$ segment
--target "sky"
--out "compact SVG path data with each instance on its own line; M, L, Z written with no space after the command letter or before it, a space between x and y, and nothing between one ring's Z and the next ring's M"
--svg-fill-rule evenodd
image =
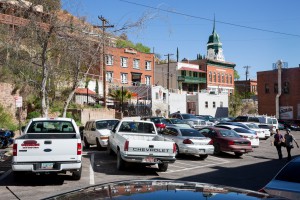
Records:
M135 22L142 18L147 19L143 25L126 31L129 40L135 43L140 43L151 48L151 52L160 54L162 59L165 59L167 54L175 54L170 58L176 60L177 47L179 51L179 61L184 58L191 59L196 59L197 54L206 55L208 37L212 34L214 20L215 18L215 29L219 36L223 46L223 50L225 61L235 63L235 68L240 76L240 80L246 80L246 66L249 66L249 70L248 79L256 79L257 71L263 71L272 70L273 64L280 60L287 63L288 68L299 67L300 61L300 1L296 0L185 0L62 0L63 8L75 16L84 17L91 23L97 25L102 24L97 16L102 16L108 20L110 25L114 25L114 27L106 30L118 35L124 32L116 31L126 24Z

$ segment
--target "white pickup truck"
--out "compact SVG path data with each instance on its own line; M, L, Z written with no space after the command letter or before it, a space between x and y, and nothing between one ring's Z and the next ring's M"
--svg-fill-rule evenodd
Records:
M122 171L125 167L126 162L140 163L147 165L153 165L157 164L159 171L166 171L168 167L168 163L174 163L176 159L175 157L176 151L176 143L169 141L167 141L162 137L158 135L156 128L153 122L144 121L136 120L122 120L114 127L109 138L108 147L107 147L110 154L117 153L117 168Z
M79 130L74 120L69 118L35 118L30 120L23 132L24 134L14 140L13 148L12 169L16 178L18 178L26 172L32 172L37 174L44 173L65 173L68 171L72 173L72 178L78 181L81 177L82 165L81 161L82 155L82 145Z

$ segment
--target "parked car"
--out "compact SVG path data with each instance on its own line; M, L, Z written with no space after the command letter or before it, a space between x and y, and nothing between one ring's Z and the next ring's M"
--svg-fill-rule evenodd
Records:
M174 125L175 126L186 128L191 128L191 126L182 120L181 119L173 118L169 118L165 120L169 122L169 123Z
M177 155L182 154L199 155L201 159L205 159L210 155L214 153L214 149L213 142L210 138L206 137L200 133L196 130L191 128L173 127L166 127L166 128L161 134L161 136L168 140L175 142L176 144Z
M217 122L218 124L218 120L214 117L210 115L195 115L201 119L205 119L204 120L214 123L212 125L216 124Z
M300 157L297 157L285 165L269 183L259 191L265 192L271 195L274 195L284 197L290 199L300 199L300 175L299 171L300 167Z
M109 139L111 129L113 128L115 124L120 121L117 119L103 119L99 120L91 120L87 122L83 131L83 135L84 147L89 149L90 145L97 145L97 149L100 150L107 147L108 137Z
M257 124L253 123L243 122L243 124L244 124L252 130L254 130L256 132L259 139L266 139L270 137L270 131L268 130L263 129L259 128L259 126Z
M223 128L233 130L238 133L237 134L246 139L250 141L251 142L251 146L254 147L259 147L259 139L256 133L252 133L254 132L241 127L232 125L217 125L215 126Z
M171 123L167 121L164 117L142 117L141 120L150 121L154 123L156 127L158 132L162 131L163 130L164 130L167 125L172 125Z
M267 124L270 128L271 134L275 134L276 130L278 127L278 122L276 118L268 116L258 116L259 122L263 124Z
M278 129L280 130L284 130L285 129L284 124L280 123L278 123Z
M292 123L287 127L290 129L294 131L300 131L300 126L298 124Z
M252 152L251 142L247 139L243 138L234 131L232 130L216 127L206 127L199 130L199 132L203 134L203 135L212 139L213 140L214 150L214 154L218 154L222 152L232 152L237 156L239 157L246 153L251 152Z
M201 128L205 126L208 126L205 120L197 118L195 115L189 114L185 114L177 112L172 114L171 113L170 118L177 118L182 120L188 124L193 128L197 129Z
M251 122L260 123L259 118L254 116L239 116L234 119L232 120L235 122Z

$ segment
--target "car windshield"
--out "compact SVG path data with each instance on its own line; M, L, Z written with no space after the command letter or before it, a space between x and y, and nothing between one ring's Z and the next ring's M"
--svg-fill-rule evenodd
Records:
M120 127L119 132L125 132L136 133L140 133L155 134L156 133L154 127L152 123L140 122L125 122L127 121L123 122L122 123Z
M267 119L267 124L273 124L272 119L270 118Z
M178 119L170 119L171 123L174 124L184 124L186 123L182 120Z
M250 123L246 125L250 128L253 128L258 129L259 128L258 125L251 123Z
M273 124L277 124L277 119L273 118L272 121Z
M234 128L233 130L239 133L242 133L255 134L249 130L242 128Z
M223 129L225 130L221 130L219 131L222 136L225 137L242 137L235 132L236 131L229 130Z
M290 182L300 183L300 175L299 171L300 167L300 162L290 162L287 166L283 168L275 178L275 180L285 181Z
M183 119L187 119L196 118L197 119L194 115L190 114L182 114Z
M164 119L165 118L151 118L151 121L155 123L155 124L160 123L164 123L162 121L164 120L166 122Z
M117 120L100 120L102 121L97 121L96 124L96 129L110 129L119 121Z
M196 130L194 129L180 129L182 136L186 136L199 137L205 137L205 136Z

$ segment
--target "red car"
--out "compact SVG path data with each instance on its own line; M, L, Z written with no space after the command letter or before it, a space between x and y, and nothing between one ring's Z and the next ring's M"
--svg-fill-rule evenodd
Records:
M252 152L251 142L249 140L245 139L238 135L235 131L216 127L207 127L200 129L199 132L213 140L213 144L215 148L214 153L218 154L222 152L232 152L238 157L242 156L245 153Z

